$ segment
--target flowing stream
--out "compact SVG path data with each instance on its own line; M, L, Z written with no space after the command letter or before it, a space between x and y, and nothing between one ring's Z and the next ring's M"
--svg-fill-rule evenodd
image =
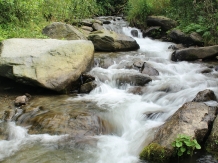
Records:
M76 163L140 163L139 154L145 145L149 143L155 131L155 128L161 125L180 107L186 102L192 100L196 95L200 91L207 89L213 90L218 98L217 79L218 73L214 70L210 73L204 74L200 72L206 69L208 65L198 62L194 63L186 62L171 62L170 57L172 51L167 48L173 43L168 43L141 37L139 30L139 37L135 38L140 46L139 51L128 52L110 53L108 54L118 56L120 60L115 60L114 64L106 69L98 66L98 63L89 73L95 77L98 85L90 94L84 95L80 95L76 97L69 97L63 100L73 103L77 101L91 101L104 110L100 115L104 120L109 122L113 128L113 132L109 135L103 135L95 136L96 143L89 145L78 146L74 144L66 139L67 135L57 136L53 136L45 134L39 135L31 135L27 134L27 129L15 125L14 121L6 124L9 135L8 140L0 140L0 160L4 163L11 163L15 162L30 163L38 162L43 163L49 162L56 163L65 163L69 162ZM126 83L120 87L113 78L117 74L131 73L138 74L138 70L121 68L123 64L134 60L141 60L146 62L159 71L159 76L154 77L152 81L144 86L142 95L134 94L129 91L135 87ZM122 32L130 36L132 28L124 27Z

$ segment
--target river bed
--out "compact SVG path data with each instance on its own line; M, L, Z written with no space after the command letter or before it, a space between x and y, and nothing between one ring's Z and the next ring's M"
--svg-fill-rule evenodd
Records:
M207 89L212 89L218 98L218 80L216 79L218 72L213 69L211 73L201 73L208 65L201 62L172 62L170 59L172 51L168 47L174 43L164 42L139 37L135 38L140 47L139 51L112 53L96 53L95 58L97 60L106 56L113 56L112 60L113 64L107 68L100 67L97 61L95 66L89 73L96 77L97 87L90 94L84 95L49 95L44 96L40 95L35 96L42 102L37 105L47 105L52 109L60 110L64 112L66 108L74 107L78 103L83 103L82 107L93 111L93 105L96 106L94 111L98 113L101 118L110 123L114 131L106 135L99 135L92 137L96 142L89 144L85 144L79 145L68 139L68 135L50 135L46 134L30 135L27 133L28 129L18 126L13 121L6 124L2 124L9 134L7 140L0 140L0 161L4 163L22 162L23 163L44 163L48 162L57 163L65 163L69 162L78 163L140 163L139 154L145 145L147 145L151 140L156 128L161 125L186 102L191 101L196 95L200 91ZM114 78L115 75L129 73L139 74L140 72L134 69L126 69L122 67L123 63L127 63L135 60L142 60L158 70L160 76L155 76L152 81L144 86L143 93L139 94L133 94L130 90L135 87L130 84L124 84L120 86ZM204 158L209 161L204 162L216 163L217 161L212 156L203 154L190 161L190 163L196 162L201 163ZM7 98L8 102L2 103L1 107L3 108L1 112L8 106L16 94L12 94ZM124 27L123 31L126 35L130 35L131 28ZM6 96L8 91L5 91Z

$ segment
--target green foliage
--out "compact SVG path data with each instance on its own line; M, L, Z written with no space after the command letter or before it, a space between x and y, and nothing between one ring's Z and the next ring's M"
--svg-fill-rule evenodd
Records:
M173 141L172 145L177 151L177 155L180 156L184 155L185 153L192 156L193 155L193 151L196 149L201 149L201 147L198 143L196 139L191 139L191 137L186 135L180 134L182 135L178 135L178 136L174 142Z
M115 15L119 14L123 12L125 8L126 3L127 5L128 0L96 0L96 1L100 8L100 14L107 15Z
M218 5L218 1L216 0L170 0L170 8L168 8L167 15L168 16L179 21L181 23L180 24L179 28L188 33L189 32L194 31L202 35L206 44L218 44L218 14L217 9Z
M56 0L0 0L0 40L15 37L28 37L45 38L41 33L41 31L44 26L46 21L67 21L72 22L73 19L79 19L88 18L93 16L99 12L98 7L96 0L62 0L64 1Z
M128 21L132 24L144 24L145 21L147 16L150 14L151 14L152 8L151 9L151 4L149 4L147 0L129 0L128 3L127 7L127 11Z

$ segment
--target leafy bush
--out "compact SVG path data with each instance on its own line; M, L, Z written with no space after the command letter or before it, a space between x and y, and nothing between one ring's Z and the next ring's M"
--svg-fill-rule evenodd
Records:
M181 135L183 134L179 135L178 136L174 142L173 141L172 146L176 149L177 153L178 156L182 156L186 151L186 155L187 154L192 156L193 155L193 151L196 149L201 149L201 147L198 143L196 139L191 139L191 137L186 135Z

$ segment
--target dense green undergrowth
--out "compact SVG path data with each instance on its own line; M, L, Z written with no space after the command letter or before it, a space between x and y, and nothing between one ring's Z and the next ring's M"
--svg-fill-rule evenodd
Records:
M30 37L45 38L41 33L42 27L52 21L70 22L74 19L90 18L94 16L107 15L115 15L123 13L132 25L138 25L141 27L146 27L145 20L148 15L161 15L169 17L177 21L179 24L178 28L185 32L185 33L196 32L202 36L207 45L218 44L218 1L216 0L143 0L62 0L64 1L56 0L0 0L0 40L15 37Z

